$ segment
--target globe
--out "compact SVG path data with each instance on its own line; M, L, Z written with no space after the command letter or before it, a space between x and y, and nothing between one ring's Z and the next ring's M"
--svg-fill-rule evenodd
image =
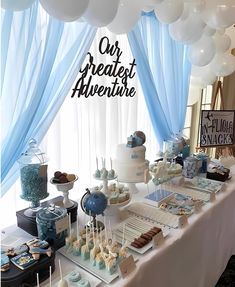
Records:
M89 192L87 192L85 196L84 196L82 200L82 204L86 213L89 215L93 216L101 214L103 214L103 213L107 206L107 200L106 195L99 191L96 191L91 193Z

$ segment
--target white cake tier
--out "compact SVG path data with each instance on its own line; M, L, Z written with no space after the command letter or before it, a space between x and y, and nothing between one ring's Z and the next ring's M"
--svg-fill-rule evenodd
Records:
M132 148L126 146L126 144L120 144L117 146L116 153L116 159L121 163L130 163L128 162L135 163L140 163L145 161L145 153L146 149L145 146L139 146Z
M118 160L115 160L114 163L114 167L117 174L118 180L122 182L127 182L133 183L144 182L144 174L145 170L149 168L149 162L148 160L144 160L146 161L140 163L136 162L123 163Z

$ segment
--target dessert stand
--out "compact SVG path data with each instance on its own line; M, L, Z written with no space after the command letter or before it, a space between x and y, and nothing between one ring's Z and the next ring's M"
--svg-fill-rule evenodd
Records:
M72 188L73 190L74 182L78 180L78 176L76 176L75 180L71 181L72 182L62 183L55 183L53 182L53 178L50 179L50 183L56 186L57 190L63 193L63 198L64 196L63 203L65 208L69 208L73 206L74 204L74 202L69 199L69 192Z

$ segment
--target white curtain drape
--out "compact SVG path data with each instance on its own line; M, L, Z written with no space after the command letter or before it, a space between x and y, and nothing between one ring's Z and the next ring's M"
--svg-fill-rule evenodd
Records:
M107 169L110 169L110 157L115 159L115 149L118 143L125 143L128 136L137 130L142 130L146 135L146 158L152 162L155 158L159 147L152 128L142 91L136 74L134 78L128 80L131 86L135 86L137 92L134 97L115 97L111 98L95 96L86 98L75 96L71 98L72 91L67 97L43 140L40 145L41 150L45 151L49 157L48 178L50 179L56 170L77 174L79 179L74 188L70 193L72 199L77 199L85 192L85 188L101 184L93 178L93 174L96 168L96 158L97 156L101 167L101 157L106 157ZM121 59L123 65L126 66L133 61L133 58L126 35L119 36L112 34L106 29L99 29L91 48L90 51L97 63L111 61L107 56L98 53L98 48L99 42L102 36L107 36L112 44L118 39L120 48L123 52ZM12 202L12 210L6 225L15 221L15 211L28 206L28 203L20 199L20 185L19 181L12 187L14 191L8 193L2 198L0 216L6 213L6 208L4 202ZM50 194L50 199L61 194L48 182L48 190ZM107 77L103 76L94 78L95 82L105 85L105 81L111 81Z

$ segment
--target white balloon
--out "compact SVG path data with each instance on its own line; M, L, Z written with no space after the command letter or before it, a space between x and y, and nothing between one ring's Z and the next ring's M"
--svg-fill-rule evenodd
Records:
M202 82L200 77L196 77L192 76L190 78L190 86L191 86L203 89L204 88L206 87L206 84Z
M225 53L227 54L216 54L216 55L210 65L212 70L213 70L216 75L219 76L223 77L227 76L231 74L235 71L235 56L234 56L231 54Z
M138 21L141 15L141 11L139 6L136 2L134 5L132 0L120 0L120 4L116 15L113 20L107 27L110 31L116 34L123 34L129 32L135 25Z
M206 3L205 8L202 12L202 14L203 18L207 25L208 25L213 28L217 29L218 28L225 28L230 26L235 23L235 1L233 0L207 0Z
M222 35L218 33L216 33L213 37L216 47L216 52L219 53L223 53L227 51L230 47L231 43L231 39L228 35L224 34Z
M143 11L148 10L148 11L152 11L155 7L157 5L163 1L164 0L143 0L145 1L141 0L134 0L137 1L139 6L140 6Z
M206 25L204 29L204 34L208 36L211 36L215 34L216 30L216 29L211 28L210 26Z
M202 35L205 24L202 20L199 13L189 13L188 17L186 18L181 19L181 18L175 22L169 25L169 32L171 36L174 40L182 42L186 44L191 44L196 41L200 39L201 35Z
M83 16L89 24L94 25L92 26L100 27L105 26L112 22L112 21L117 13L119 4L119 0L111 0L113 1L107 0L89 0L89 2L88 7Z
M211 66L210 64L202 67L195 66L192 66L191 73L192 76L200 79L201 83L204 85L211 85L215 82L217 77L216 77L215 73L211 70Z
M0 1L1 5L1 8L8 10L17 11L21 11L30 8L31 6L35 1L36 0L2 0Z
M189 47L189 59L192 64L198 66L204 66L210 63L213 58L215 54L215 44L212 38L204 35L198 41Z
M183 12L184 8L184 2L181 0L164 0L163 2L157 5L154 11L155 11L156 16L159 20L160 22L165 23L172 23L179 19Z
M89 2L86 0L65 0L67 1L61 0L40 0L40 2L42 6L47 12L47 13L56 18L63 21L67 22L71 22L76 20L81 17L87 8Z
M141 10L145 12L149 12L155 9L156 5L157 5L163 1L164 0L148 0L142 1L144 0L138 0L138 3L141 8Z

